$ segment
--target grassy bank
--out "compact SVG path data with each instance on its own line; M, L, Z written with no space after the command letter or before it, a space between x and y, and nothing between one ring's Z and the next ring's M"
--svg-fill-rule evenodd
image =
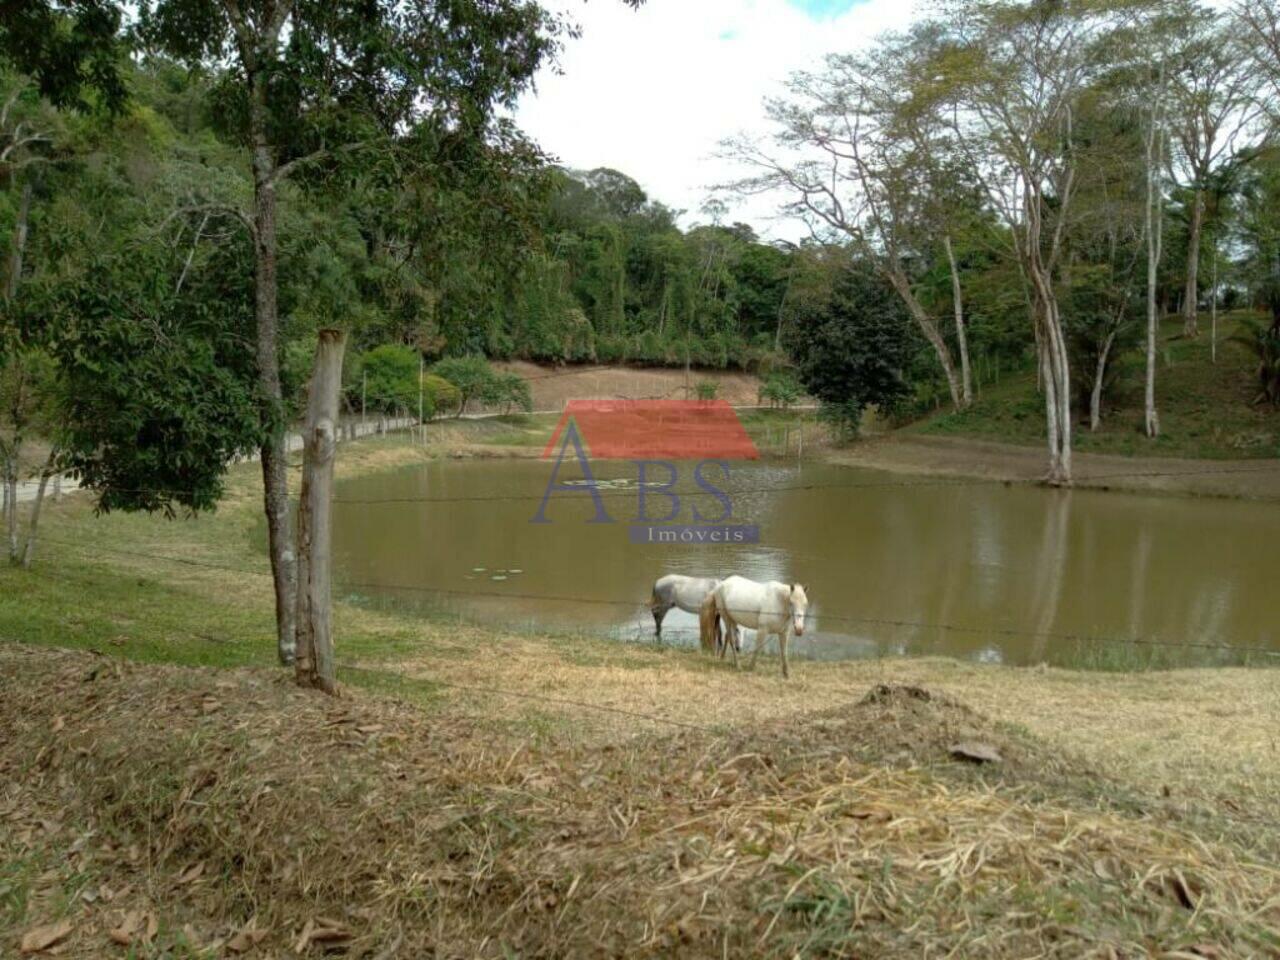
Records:
M1217 362L1213 363L1207 327L1198 340L1183 339L1181 318L1166 319L1161 330L1161 359L1157 375L1157 397L1162 433L1153 441L1143 435L1145 358L1136 351L1127 352L1118 364L1116 382L1104 410L1103 426L1096 432L1089 432L1087 419L1076 429L1075 444L1079 451L1127 456L1231 459L1280 457L1280 413L1271 408L1252 405L1257 393L1256 358L1226 338L1241 331L1237 317L1221 318ZM1036 389L1034 369L1027 369L985 386L972 408L964 413L943 413L908 427L907 433L982 439L1022 445L1043 445L1044 403Z
M691 653L571 635L543 636L416 619L339 602L335 614L345 698L333 702L296 692L274 666L270 584L260 551L258 470L249 464L231 471L227 500L215 515L192 520L94 514L82 496L51 506L40 563L32 573L0 568L0 952L14 952L25 932L71 924L60 944L73 956L223 956L238 946L268 957L340 944L356 955L835 955L1100 956L1213 947L1222 956L1253 956L1280 948L1280 881L1274 869L1280 812L1280 671L1231 669L1125 674L994 667L944 660L802 663L784 684L773 661L745 675ZM473 450L524 450L545 435L546 423L524 420L440 425L425 445L387 438L343 446L339 470L350 475ZM995 745L1005 762L985 769L953 760L949 748L962 739ZM882 683L929 691L899 691L866 698Z

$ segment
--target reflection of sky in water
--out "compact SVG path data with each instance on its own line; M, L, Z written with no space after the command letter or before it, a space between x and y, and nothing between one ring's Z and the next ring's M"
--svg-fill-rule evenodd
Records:
M549 479L549 464L513 461L441 463L341 484L339 500L510 498L490 502L338 503L335 508L335 549L340 579L349 592L504 625L611 635L627 641L652 642L652 621L645 607L653 580L666 573L804 582L811 598L808 634L796 642L797 655L820 659L917 654L951 655L980 662L1097 661L1102 655L1062 636L1070 634L1248 645L1277 643L1267 547L1280 536L1280 512L1268 505L970 484L933 483L824 465L735 464L731 473L735 522L761 525L760 545L673 546L628 544L627 525L635 519L635 466L611 461L594 465L612 524L585 524L596 513L589 491L556 495L548 509L549 525L530 525ZM696 618L673 610L663 627L667 642L696 644ZM681 465L682 522L689 522L692 465ZM1214 654L1200 651L1182 659L1214 662ZM1148 650L1103 651L1110 660ZM654 501L653 512L666 514L667 504Z

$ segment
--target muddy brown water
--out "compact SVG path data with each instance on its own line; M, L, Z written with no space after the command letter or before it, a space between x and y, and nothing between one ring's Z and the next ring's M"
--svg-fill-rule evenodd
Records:
M1280 597L1274 579L1274 545L1280 541L1280 510L1275 505L914 478L830 465L734 464L729 482L735 522L760 526L759 545L632 544L628 526L637 516L637 469L628 463L598 463L594 472L611 523L601 523L587 489L555 494L546 510L547 523L533 523L552 472L547 462L478 460L441 462L341 483L335 506L335 553L340 594L350 598L516 629L580 632L653 643L653 623L646 606L652 582L664 573L803 581L811 599L806 636L797 642L799 656L826 659L936 654L981 661L1124 669L1155 665L1238 663L1280 665ZM717 518L722 507L708 496L695 497L691 465L682 465L682 522L691 523L691 507ZM664 625L664 643L696 645L696 619L675 610ZM654 497L649 512L661 516L668 502Z

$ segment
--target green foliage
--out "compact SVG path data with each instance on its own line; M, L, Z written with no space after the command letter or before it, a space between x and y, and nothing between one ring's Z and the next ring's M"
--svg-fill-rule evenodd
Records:
M698 400L708 402L716 400L719 394L719 383L710 380L698 381L695 387L695 394Z
M771 407L787 409L799 402L803 394L803 387L792 371L784 370L776 370L767 376L760 389L760 399L767 402Z
M462 401L461 392L453 384L434 373L427 373L423 379L424 397L429 398L430 409L434 413L450 413L455 412L460 408Z
M453 385L460 395L455 415L460 416L466 412L467 405L473 400L485 404L500 401L499 375L482 356L468 356L440 361L432 369L433 374Z
M394 415L417 414L419 394L420 356L414 349L396 344L386 344L364 353L359 358L360 380L351 382L348 391L353 400L363 396L368 409ZM423 390L424 419L434 415L434 397L429 397Z
M508 372L496 374L489 402L503 405L508 414L514 409L527 413L532 413L533 405L531 388L527 380L515 373Z
M60 434L67 464L99 496L98 508L173 512L175 504L195 510L212 509L221 495L224 469L232 459L256 449L263 437L255 389L256 369L247 326L221 312L218 301L170 296L167 287L154 284L157 269L163 269L163 255L156 254L158 261L133 256L127 262L99 261L82 281L60 291L55 305L60 331L52 346L65 384L66 408ZM147 322L137 321L132 310L145 303Z
M1241 319L1240 324L1245 330L1232 336L1230 340L1245 347L1257 360L1259 393L1255 399L1255 404L1264 402L1280 407L1280 324L1267 325L1250 319Z
M911 338L902 303L882 279L866 264L856 263L850 266L833 289L827 310L792 330L789 343L796 360L799 378L807 391L822 403L824 415L848 436L856 436L866 407L874 406L883 414L892 414L911 392L905 373L917 346Z

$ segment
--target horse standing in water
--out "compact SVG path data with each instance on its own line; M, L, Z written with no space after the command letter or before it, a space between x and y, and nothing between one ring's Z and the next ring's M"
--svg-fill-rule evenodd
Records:
M756 641L751 663L753 669L763 644L771 634L779 638L783 677L789 678L787 647L790 634L803 636L808 602L806 591L802 585L773 582L762 584L733 575L718 585L707 598L707 605L700 613L703 646L715 641L714 633L708 635L708 630L718 632L716 620L722 620L727 628L726 647L733 650L735 666L740 667L738 653L740 646L739 632L742 626L756 631ZM710 604L714 604L714 616L709 611Z
M721 583L719 579L698 578L676 575L668 575L657 580L653 587L650 607L655 623L657 639L661 639L663 620L672 608L677 608L698 616L705 600Z

